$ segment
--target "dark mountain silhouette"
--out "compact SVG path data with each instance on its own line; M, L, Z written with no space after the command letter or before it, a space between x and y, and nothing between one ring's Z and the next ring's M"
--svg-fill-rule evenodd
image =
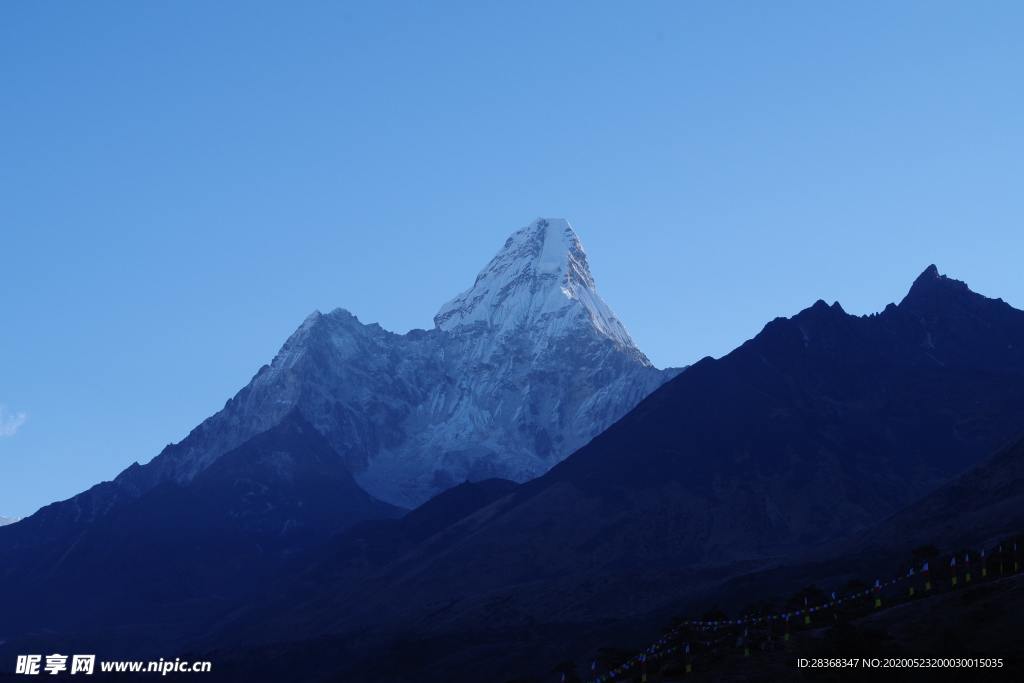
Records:
M604 624L638 624L644 616L681 608L714 591L730 578L803 557L824 544L856 536L976 463L1024 426L1024 312L970 291L965 284L941 275L933 265L923 272L902 302L874 315L858 317L820 301L792 318L772 320L759 335L721 359L706 358L655 392L614 425L546 474L446 529L444 544L414 543L360 581L329 582L289 606L288 633L261 633L268 641L330 633L345 635L370 625L384 634L415 623L410 643L455 642L435 655L445 663L418 661L416 675L471 679L484 665L496 672L546 656L546 643L527 642L546 625L558 624L561 641L597 636ZM484 632L506 644L495 652L479 642ZM346 672L354 681L370 674L354 660Z
M397 516L402 510L376 500L360 489L326 440L294 411L276 426L229 452L188 484L164 483L96 520L82 533L71 519L67 529L46 529L50 536L68 539L64 545L38 544L32 525L6 527L0 545L0 587L4 608L0 614L0 633L9 638L44 629L48 632L92 632L96 643L138 637L149 629L149 638L171 637L223 610L270 576L291 555L362 520Z

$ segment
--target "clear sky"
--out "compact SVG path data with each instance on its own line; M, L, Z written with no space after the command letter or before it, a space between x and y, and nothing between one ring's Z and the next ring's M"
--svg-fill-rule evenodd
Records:
M397 332L428 325L440 304L467 286L509 233L538 216L568 217L585 243L600 291L653 362L665 367L725 353L778 315L789 315L821 298L864 314L902 297L913 278L931 262L980 291L1023 307L1024 5L1018 2L612 2L556 3L122 2L7 2L0 5L0 405L0 515L25 515L151 457L221 406L263 364L310 311L341 306Z

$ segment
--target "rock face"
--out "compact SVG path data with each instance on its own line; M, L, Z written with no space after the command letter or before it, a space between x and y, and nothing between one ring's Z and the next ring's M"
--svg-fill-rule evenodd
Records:
M435 329L396 334L363 322L344 309L309 315L272 361L218 413L205 421L180 443L168 447L151 464L126 471L120 479L127 486L144 490L160 481L188 481L242 441L270 428L296 408L329 440L362 487L378 499L411 508L456 483L499 477L520 482L538 476L609 426L677 371L654 368L598 294L581 242L566 221L540 219L513 234L467 290L443 306L435 318Z

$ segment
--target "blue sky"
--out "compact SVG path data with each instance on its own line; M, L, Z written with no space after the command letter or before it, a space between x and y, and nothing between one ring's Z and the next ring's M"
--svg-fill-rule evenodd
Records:
M599 290L657 365L678 365L727 352L775 316L792 314L820 297L864 314L900 298L927 263L1022 308L1024 97L1020 84L1024 6L1015 2L399 3L122 2L6 3L0 9L0 280L3 296L0 366L0 515L24 515L149 458L218 408L258 369L311 310L343 306L394 331L427 326L440 304L466 287L510 232L540 215L569 218L588 249Z

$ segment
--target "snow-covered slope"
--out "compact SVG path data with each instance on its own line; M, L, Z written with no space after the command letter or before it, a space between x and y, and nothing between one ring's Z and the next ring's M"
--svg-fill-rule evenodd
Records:
M309 315L272 361L217 414L202 423L181 443L170 446L148 466L129 468L118 481L142 489L164 479L188 480L245 439L271 428L296 406L344 458L359 483L377 498L402 506L413 506L456 483L493 477L522 481L540 475L623 415L676 371L658 371L634 345L624 327L598 295L581 242L566 220L539 219L511 236L469 289L443 306L435 318L435 328L395 335L376 324L364 324L345 309Z
M566 220L540 219L511 235L502 249L477 277L473 286L444 305L434 319L437 328L448 331L463 331L467 328L480 329L496 341L527 328L538 341L553 340L587 326L625 350L636 351L628 333L597 293L582 244Z
M6 526L4 525L12 524L18 521L18 518L11 518L0 516L0 526Z

